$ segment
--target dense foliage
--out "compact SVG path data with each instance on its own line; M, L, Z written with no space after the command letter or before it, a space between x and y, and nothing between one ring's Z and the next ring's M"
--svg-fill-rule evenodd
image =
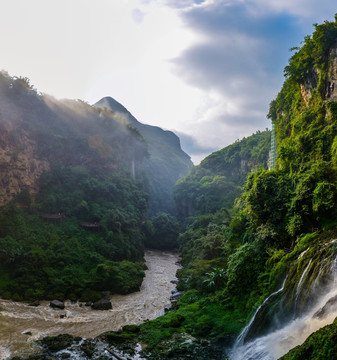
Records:
M179 226L176 218L169 214L161 212L152 218L152 221L147 221L145 224L146 234L146 238L145 243L146 247L151 248L166 250L170 250L177 249L178 245L177 243L178 233Z
M149 145L138 128L111 110L91 106L82 101L60 100L40 94L31 86L29 79L12 77L5 73L0 73L0 148L1 186L12 194L13 201L0 209L0 295L7 298L22 299L47 298L96 299L101 290L122 293L138 290L144 275L142 263L145 244L160 248L172 248L176 245L177 227L173 216L163 213L153 217L153 224L148 218L149 192L152 197L151 202L161 202L162 195L155 197L160 191L154 182L148 180L154 175L148 172L144 162L150 163ZM167 135L166 143L167 155L175 151L176 161L180 162L178 167L170 169L174 178L188 169L190 159L181 149L178 138L172 133ZM44 172L25 178L27 173L35 174L33 170L43 165ZM27 151L35 158L28 159L21 155ZM156 128L164 139L163 130Z
M312 269L319 269L321 256L325 256L320 241L328 242L335 238L335 230L331 233L325 230L336 228L337 191L336 182L337 115L335 85L334 80L336 52L337 32L337 22L326 22L316 26L312 37L306 37L303 45L291 58L285 70L286 81L276 99L271 102L269 116L274 123L277 149L277 160L274 170L266 170L266 156L268 149L264 144L269 143L269 133L259 133L243 142L254 161L249 170L256 169L250 174L242 171L241 143L237 143L207 158L176 185L175 195L180 212L180 219L185 220L185 231L179 238L182 254L182 268L179 272L179 289L187 291L178 304L176 314L184 316L178 331L186 331L199 336L213 336L225 339L239 331L266 296L279 287L289 270L290 276L285 292L288 298L285 308L288 312L285 316L291 316L294 292L304 270L313 256ZM329 345L333 334L323 338L311 337L304 348L303 353L309 349L328 359L334 347ZM294 351L287 359L307 358ZM206 315L213 311L220 314L217 321ZM190 320L188 316L189 308L193 308L196 319ZM251 139L256 140L258 135L261 141L248 145ZM300 254L306 250L309 255L299 259ZM264 331L255 329L255 336ZM237 188L237 184L244 185L241 191ZM261 325L267 327L267 317ZM233 208L231 204L238 195ZM150 323L145 327L150 330Z
M263 131L238 141L233 144L213 153L204 159L199 165L192 168L187 176L178 181L175 187L174 192L179 219L182 220L189 216L199 215L212 213L223 208L231 208L235 199L241 192L240 186L244 184L248 173L254 169L261 167L267 168L268 155L270 146L270 131Z
M139 289L144 275L142 261L144 235L140 226L148 197L130 180L116 175L102 178L91 175L84 169L68 167L56 169L41 178L40 192L34 204L30 205L29 197L22 193L17 199L24 208L17 208L14 202L0 208L0 241L1 245L0 258L0 292L3 297L17 299L64 298L92 300L100 296L97 291L108 290L112 292L125 293Z
M336 239L337 179L337 113L335 88L337 27L337 20L316 26L312 37L306 37L303 46L291 58L285 70L286 79L280 92L270 106L269 116L275 126L277 160L274 170L266 170L270 132L258 133L209 156L176 185L175 196L179 212L180 225L183 230L178 239L182 255L178 289L185 291L174 310L154 321L143 324L139 330L141 340L147 344L150 351L163 351L168 338L184 332L197 337L217 338L225 345L231 344L234 338L268 294L276 290L288 275L287 285L284 290L287 300L283 303L285 316L296 315L291 304L296 294L296 289L305 268L311 275L321 271L321 260L334 258L337 250L332 239ZM120 228L99 217L99 206L90 195L91 184L107 180L104 176L82 184L89 194L75 193L73 199L59 204L57 195L46 203L41 200L40 205L66 206L70 214L87 219L97 219L104 230L101 236L112 241L122 235L128 239L129 224L123 229L124 221L136 219L143 204L142 195L134 188L138 196L130 219L124 216L128 208L121 210ZM334 358L335 323L310 337L303 346L286 355L285 359ZM150 222L144 222L142 229L151 244L153 234L158 234L165 244L176 236L176 223L169 215L160 213ZM19 212L11 219L16 219L2 238L6 261L20 258L22 251L19 234L14 236L10 230L25 229L24 220ZM94 281L96 274L104 274L103 280L112 276L109 258L98 262L93 262L94 269L87 280ZM3 270L2 289L11 284L11 274ZM122 207L120 203L107 199L107 208ZM315 276L310 276L305 286L312 287L315 283ZM57 182L52 180L53 193L58 194ZM75 172L63 173L67 177L77 176L78 168ZM105 256L101 248L96 248L97 257ZM32 247L33 251L28 254L34 258L39 251ZM264 333L260 327L252 336ZM267 328L267 317L260 326ZM14 208L7 208L2 211L20 211ZM66 222L52 234L58 234ZM308 300L299 298L299 306ZM24 277L20 286L26 285ZM104 187L96 186L104 193ZM78 247L76 254L82 254Z

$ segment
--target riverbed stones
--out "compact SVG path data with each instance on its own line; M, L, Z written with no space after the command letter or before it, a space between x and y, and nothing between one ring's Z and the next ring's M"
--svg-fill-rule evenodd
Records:
M173 289L172 294L170 298L171 303L173 304L177 303L180 298L184 293L182 290L182 292L176 291L178 290L174 290Z
M96 302L91 305L91 308L95 310L108 310L112 309L112 305L110 299L100 299L100 300Z
M62 309L62 311L65 307L64 302L62 301L56 300L54 300L50 302L50 307L54 308L55 309Z
M108 291L103 291L101 294L101 299L95 302L91 305L92 309L97 310L108 310L112 309L112 305L110 299L110 292Z

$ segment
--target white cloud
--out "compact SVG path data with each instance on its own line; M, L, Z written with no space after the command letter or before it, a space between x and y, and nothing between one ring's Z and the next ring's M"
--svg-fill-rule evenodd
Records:
M12 75L29 77L38 90L60 97L81 98L92 103L104 96L112 96L130 110L140 121L189 134L194 137L194 144L204 149L220 148L241 137L260 128L265 129L267 122L265 118L269 102L274 98L282 83L282 71L289 56L287 49L298 44L312 29L311 23L334 19L335 2L331 0L210 0L70 0L5 0L2 4L2 19L0 23L1 67Z

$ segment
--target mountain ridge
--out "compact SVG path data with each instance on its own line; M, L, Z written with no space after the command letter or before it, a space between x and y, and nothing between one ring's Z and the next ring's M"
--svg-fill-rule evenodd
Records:
M143 136L148 146L149 157L143 160L142 168L146 173L153 174L149 180L151 186L147 189L150 195L149 213L153 214L159 210L174 214L176 213L175 204L173 198L173 187L178 179L186 175L188 170L193 164L189 156L181 148L179 137L171 131L162 129L156 126L144 124L140 122L122 105L114 99L110 97L104 97L92 106L103 109L108 109L124 119L127 123L138 130ZM157 202L151 202L151 196L160 199L161 204ZM156 193L150 189L157 189Z

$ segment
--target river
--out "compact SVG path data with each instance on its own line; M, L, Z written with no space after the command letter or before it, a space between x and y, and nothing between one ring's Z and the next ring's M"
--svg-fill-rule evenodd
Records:
M0 360L5 359L10 356L21 355L26 355L34 351L34 341L46 336L65 333L86 338L91 338L107 331L115 331L127 324L138 324L156 318L164 313L164 307L170 303L171 292L176 286L169 281L176 279L178 254L169 252L146 251L145 258L148 269L139 292L126 295L111 295L112 309L107 311L95 311L81 303L66 302L65 310L57 310L50 308L49 302L43 301L39 307L31 307L26 304L0 299L0 346ZM67 316L61 319L61 315Z

